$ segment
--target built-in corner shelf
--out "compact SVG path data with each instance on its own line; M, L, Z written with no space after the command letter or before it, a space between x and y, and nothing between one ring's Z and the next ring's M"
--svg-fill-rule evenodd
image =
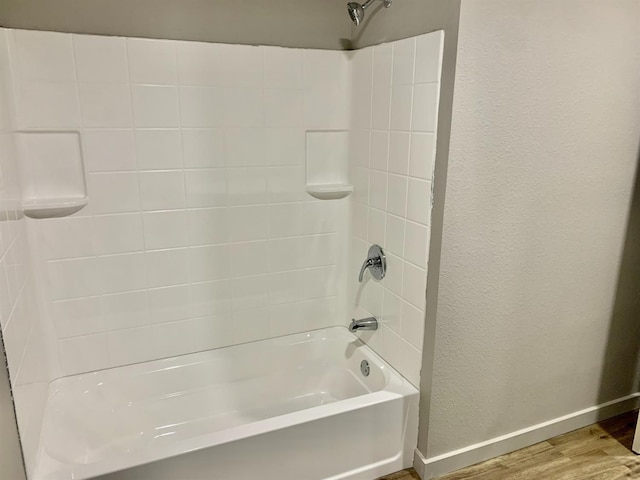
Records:
M333 200L345 198L353 192L353 185L349 184L348 173L349 139L349 133L345 131L306 131L306 190L309 195L321 200Z
M71 215L82 209L88 202L88 198L79 132L75 131L17 131L15 135L18 150L22 193L22 208L25 216L36 219L57 218Z
M332 200L345 198L353 192L353 185L345 184L320 184L316 185L307 185L307 192L314 197L323 200Z
M81 198L59 199L44 199L28 200L23 202L22 207L25 216L35 219L54 218L69 216L79 211L88 204L88 197Z

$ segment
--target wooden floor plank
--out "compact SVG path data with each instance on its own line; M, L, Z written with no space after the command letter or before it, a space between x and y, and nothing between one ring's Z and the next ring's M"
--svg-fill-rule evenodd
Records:
M638 412L628 413L540 443L457 471L438 478L438 480L609 480L640 479L640 457L632 452L631 448ZM383 478L380 480L415 480L419 478L413 468Z

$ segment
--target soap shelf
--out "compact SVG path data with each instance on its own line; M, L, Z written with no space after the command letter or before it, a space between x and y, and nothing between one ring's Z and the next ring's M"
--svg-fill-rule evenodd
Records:
M23 211L25 216L35 219L56 218L68 216L77 212L87 205L88 201L88 197L78 197L80 198L58 199L60 198L50 199L37 199L24 201L22 205Z
M328 200L345 198L353 192L353 185L347 184L317 184L313 185L307 185L307 192L314 197L323 200Z

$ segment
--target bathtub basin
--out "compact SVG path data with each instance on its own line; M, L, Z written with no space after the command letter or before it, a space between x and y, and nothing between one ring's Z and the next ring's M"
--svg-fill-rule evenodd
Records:
M51 383L36 468L32 480L79 480L93 478L104 480L194 480L372 479L411 466L417 435L418 391L343 326L326 329L58 379ZM363 360L369 363L369 376L364 376L360 367Z

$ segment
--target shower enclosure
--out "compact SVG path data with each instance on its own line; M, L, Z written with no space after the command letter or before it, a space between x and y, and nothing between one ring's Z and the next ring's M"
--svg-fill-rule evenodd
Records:
M0 34L1 129L0 318L27 475L32 480L167 478L223 478L233 470L241 478L274 478L304 469L306 478L369 479L410 466L417 437L417 403L422 353L431 197L443 35L438 32L349 52L98 36L1 29ZM359 270L372 244L384 247L387 275L379 281L367 271L359 284ZM352 318L377 317L379 329L352 333L346 329ZM353 455L361 444L368 453Z

